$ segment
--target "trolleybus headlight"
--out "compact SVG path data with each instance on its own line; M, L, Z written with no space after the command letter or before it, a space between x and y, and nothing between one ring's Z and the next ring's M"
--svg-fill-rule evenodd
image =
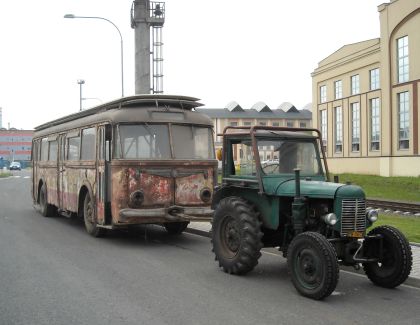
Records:
M372 210L368 210L366 214L367 219L372 223L373 223L378 220L378 211L374 209L370 209Z
M333 213L329 213L327 214L322 216L321 219L327 224L332 226L336 224L337 220L337 216Z
M212 197L212 193L210 189L208 188L203 188L200 193L200 197L202 201L207 203L208 202L210 201Z
M133 208L137 208L141 206L144 200L144 195L143 191L139 190L136 190L130 194L130 206Z

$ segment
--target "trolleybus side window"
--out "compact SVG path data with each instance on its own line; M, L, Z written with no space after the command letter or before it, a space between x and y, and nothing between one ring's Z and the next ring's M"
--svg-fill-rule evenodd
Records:
M96 130L93 126L93 128L90 128L82 130L81 156L81 160L94 160L95 158L95 144Z
M32 150L32 154L31 159L34 161L38 161L39 159L39 148L38 150L39 145L39 141L38 140L34 140L36 141L33 141Z
M80 148L80 136L76 136L78 137L74 137L68 138L67 155L67 160L73 161L78 160L79 160Z
M57 157L58 145L56 140L52 140L54 141L49 141L49 151L48 160L51 161L57 161Z
M41 151L40 160L43 161L47 161L48 159L48 140L47 138L43 138L41 141Z

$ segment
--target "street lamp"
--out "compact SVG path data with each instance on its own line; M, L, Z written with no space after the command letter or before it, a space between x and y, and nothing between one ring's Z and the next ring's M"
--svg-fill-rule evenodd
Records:
M123 98L124 96L124 77L123 70L124 72L123 57L123 40L122 35L119 29L113 22L108 19L102 17L90 16L79 16L72 14L68 14L64 15L64 18L75 18L94 19L98 19L106 21L110 23L115 27L119 34L120 38L121 50L120 48L121 54L121 92Z
M80 89L79 87L80 91L79 93L80 107L80 111L82 111L82 99L83 101L82 92L82 85L85 84L85 80L81 79L79 79L78 81L77 79L77 84L78 82Z

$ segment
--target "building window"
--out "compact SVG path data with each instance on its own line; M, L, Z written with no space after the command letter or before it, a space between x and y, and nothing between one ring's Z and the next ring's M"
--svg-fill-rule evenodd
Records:
M404 36L404 37L397 39L397 54L398 76L398 81L399 83L406 82L409 80L409 73L408 40L408 36Z
M351 122L352 124L352 136L351 134L352 142L352 151L358 152L360 149L360 106L358 102L351 104L351 110L352 118Z
M351 76L351 93L352 95L359 94L360 90L360 80L359 75L353 75L355 76Z
M403 92L398 94L398 107L399 129L399 149L409 149L409 126L410 122L409 111L409 92Z
M268 124L265 122L260 121L259 124L261 126L265 126Z
M243 126L250 126L253 124L249 121L244 121L243 124Z
M380 88L379 70L379 68L374 69L370 70L370 90L375 90Z
M320 103L325 103L327 100L327 90L326 85L324 85L320 87Z
M374 99L370 99L370 117L371 123L370 127L371 131L370 142L370 147L372 151L376 151L380 149L380 105L379 98L372 98Z
M300 128L306 128L307 125L306 122L300 122L299 124Z
M294 125L293 121L287 121L286 126L291 128L295 126Z
M234 121L232 122L230 122L230 126L236 127L237 125L238 127L238 122Z
M327 110L321 110L320 113L320 127L322 139L324 149L326 152L327 140Z
M279 127L280 125L280 123L278 122L272 122L272 126L275 127Z
M335 95L335 99L339 99L342 98L342 80L339 80L334 82Z
M343 126L342 113L342 106L337 106L339 107L335 107L335 152L337 153L341 153L343 148L343 134L342 130Z

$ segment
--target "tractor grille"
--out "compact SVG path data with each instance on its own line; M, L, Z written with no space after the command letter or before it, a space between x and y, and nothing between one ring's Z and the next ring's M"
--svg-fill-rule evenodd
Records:
M341 227L341 236L350 236L354 232L360 232L364 233L366 228L366 204L365 199L343 199L342 202Z

